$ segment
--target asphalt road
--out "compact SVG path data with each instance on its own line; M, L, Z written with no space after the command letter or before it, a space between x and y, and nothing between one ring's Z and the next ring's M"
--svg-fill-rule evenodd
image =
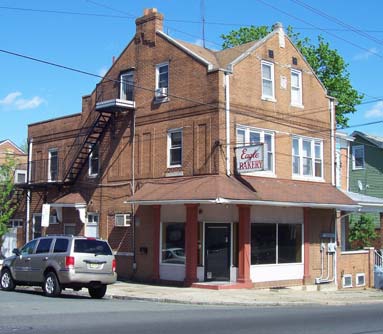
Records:
M0 334L35 333L72 333L80 334L84 333L101 334L135 333L139 334L154 333L164 333L168 334L177 333L187 334L218 333L223 334L230 333L292 333L296 334L305 333L325 333L370 334L383 333L383 308L381 304L370 305L338 306L271 307L267 308L245 307L227 307L195 305L170 304L108 299L98 300L93 300L87 297L67 295L55 299L44 297L42 293L27 291L6 292L0 291Z

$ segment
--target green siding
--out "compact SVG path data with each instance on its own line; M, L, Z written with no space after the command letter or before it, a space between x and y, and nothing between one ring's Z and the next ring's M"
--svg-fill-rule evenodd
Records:
M350 191L376 197L383 198L383 150L370 143L359 136L355 136L355 141L351 143L350 156L350 181L349 185ZM364 145L365 168L358 170L352 170L352 146ZM358 186L358 179L363 183L363 190L360 190Z

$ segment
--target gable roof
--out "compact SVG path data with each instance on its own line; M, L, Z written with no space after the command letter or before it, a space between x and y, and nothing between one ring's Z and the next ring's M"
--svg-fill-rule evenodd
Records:
M372 135L369 135L359 131L355 131L350 135L353 137L358 136L362 138L371 143L379 148L383 149L383 137L376 136Z
M23 150L14 143L9 139L4 139L6 140L0 140L0 146L4 145L8 143L10 145L14 147L14 149L18 151L20 153L18 154L24 155L26 154Z

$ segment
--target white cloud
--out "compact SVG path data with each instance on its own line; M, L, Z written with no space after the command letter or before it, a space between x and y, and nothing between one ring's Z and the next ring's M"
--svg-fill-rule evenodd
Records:
M25 110L34 109L38 107L43 103L45 102L45 100L39 96L35 96L30 99L27 99L21 98L22 94L21 92L11 92L6 96L2 99L0 99L0 106L7 107L8 109Z
M353 58L353 60L358 61L368 60L369 58L375 54L378 54L378 52L377 48L373 47L367 50L367 51L356 54Z
M376 118L383 117L383 101L379 101L370 109L365 112L365 117L368 118Z

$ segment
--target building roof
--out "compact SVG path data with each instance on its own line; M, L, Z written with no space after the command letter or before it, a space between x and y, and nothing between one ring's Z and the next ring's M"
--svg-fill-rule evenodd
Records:
M127 199L126 203L133 203L141 205L182 204L195 203L263 205L280 206L308 207L319 208L335 208L343 210L356 210L360 207L355 202L335 187L327 183L289 180L283 180L271 178L249 176L235 177L229 177L222 175L216 175L214 176L206 176L171 178L163 180L155 180L144 184L134 195Z
M52 206L63 207L73 207L86 205L86 201L85 200L81 194L77 192L73 193L70 193L60 197L50 203Z
M354 137L357 136L359 136L369 142L378 147L383 149L383 137L376 136L363 133L364 132L357 131L355 131L350 135Z
M358 193L350 192L348 191L343 192L355 202L359 204L361 207L360 211L363 212L383 212L383 199Z

